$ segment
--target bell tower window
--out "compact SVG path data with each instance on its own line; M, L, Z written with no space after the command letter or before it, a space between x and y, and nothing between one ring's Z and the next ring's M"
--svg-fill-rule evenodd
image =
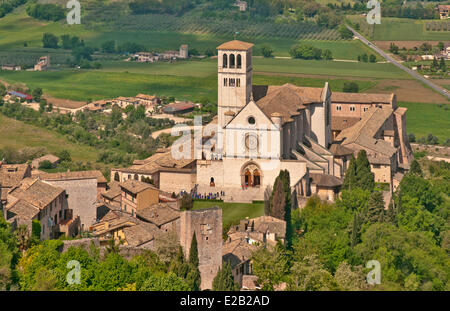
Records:
M226 78L224 78L224 85L226 88L227 84L228 79Z
M228 62L228 58L227 54L223 54L223 61L222 66L223 68L227 68Z
M237 56L237 68L241 68L242 64L242 61L241 56L239 53Z
M230 65L229 63L230 67L228 68L235 68L235 56L234 54L230 54L230 62L229 60Z

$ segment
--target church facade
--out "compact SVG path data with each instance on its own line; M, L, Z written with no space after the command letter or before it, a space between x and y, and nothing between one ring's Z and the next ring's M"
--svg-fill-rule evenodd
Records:
M297 187L304 196L309 193L309 172L334 176L333 155L328 149L331 142L331 92L327 83L321 88L300 87L289 84L278 86L253 86L252 81L252 44L235 40L223 44L218 47L218 110L216 134L211 143L214 147L214 153L203 153L203 160L197 160L197 183L200 193L216 192L216 189L223 189L234 194L236 200L263 199L263 193L266 186L272 186L281 169L290 171L291 187Z

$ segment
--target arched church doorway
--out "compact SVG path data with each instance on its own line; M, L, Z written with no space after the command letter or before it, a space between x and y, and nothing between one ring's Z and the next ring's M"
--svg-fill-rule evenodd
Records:
M245 172L244 177L245 175L244 185L247 186L252 186L252 176L251 172L247 169Z
M257 187L255 186L260 186L261 184L261 180L260 176L261 177L260 173L258 169L255 169L253 172L254 186Z
M242 186L247 187L260 187L262 184L262 172L259 166L255 162L251 161L244 164L241 169L241 180Z

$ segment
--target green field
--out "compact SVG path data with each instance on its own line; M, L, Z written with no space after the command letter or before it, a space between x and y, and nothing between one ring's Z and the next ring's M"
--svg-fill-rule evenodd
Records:
M0 148L9 147L18 150L27 147L42 147L46 148L48 152L53 153L58 152L64 149L68 150L70 153L73 161L89 162L93 163L96 162L98 150L88 146L75 143L69 141L63 136L52 131L38 127L26 124L26 123L12 119L0 114Z
M446 139L450 138L450 104L444 104L440 105L434 104L412 103L399 103L399 106L408 108L407 115L407 133L413 133L418 140L421 136L426 136L430 133L438 137L439 143L443 143Z
M253 218L265 215L264 214L264 203L254 203L250 204L242 203L227 203L219 201L194 201L194 210L209 208L216 206L222 208L223 212L222 216L223 218L223 226L225 227L230 224L238 224L240 219L245 219L245 217Z
M371 40L382 41L390 41L388 40L397 41L448 41L450 37L450 31L435 31L427 30L427 23L434 22L446 22L448 21L426 20L419 20L400 18L382 17L381 24L373 25L369 25L365 19L365 17L357 16L350 16L349 19L360 24L361 30L364 34L369 36Z
M178 99L199 100L206 97L210 102L217 102L217 78L216 74L198 77L175 75L159 75L117 72L110 72L83 70L63 70L65 71L41 72L30 72L22 71L18 72L6 71L0 71L0 79L12 84L25 83L30 89L41 87L45 93L57 98L62 98L83 101L89 99L94 100L112 98L120 96L134 96L139 93L154 94L161 96L174 96ZM253 84L267 84L280 85L286 83L290 83L302 86L324 87L325 82L329 82L331 89L335 91L341 91L345 82L353 81L359 84L361 92L375 85L374 81L333 78L312 78L277 75L253 75Z

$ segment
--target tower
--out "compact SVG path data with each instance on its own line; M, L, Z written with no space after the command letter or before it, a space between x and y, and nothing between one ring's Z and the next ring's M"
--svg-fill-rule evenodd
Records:
M252 89L252 50L253 44L236 40L224 43L217 47L218 53L218 132L221 133L222 128L226 125L225 120L225 112L230 111L236 113L249 102Z

